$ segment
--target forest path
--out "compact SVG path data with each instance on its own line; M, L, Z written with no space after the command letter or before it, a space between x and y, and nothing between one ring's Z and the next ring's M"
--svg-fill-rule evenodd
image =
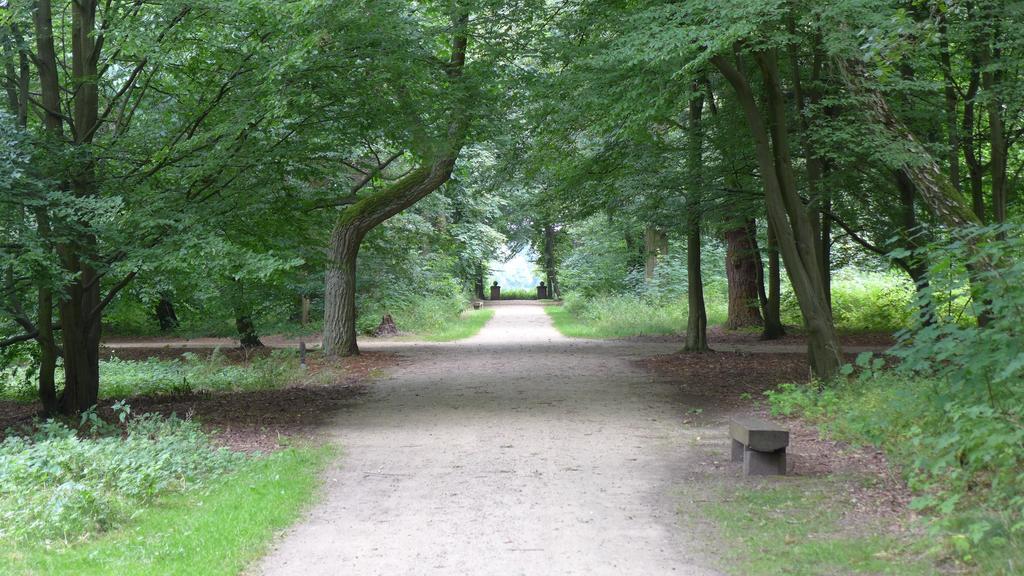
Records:
M498 302L494 318L474 338L449 343L390 343L382 347L407 357L391 376L376 381L362 399L342 412L327 432L344 450L342 458L326 472L322 498L302 522L288 531L255 569L265 575L404 575L408 574L479 575L717 575L708 565L702 540L695 538L700 522L677 512L690 475L701 465L702 438L716 438L724 433L681 422L685 408L675 388L630 363L631 357L651 355L649 344L568 339L559 334L537 302Z

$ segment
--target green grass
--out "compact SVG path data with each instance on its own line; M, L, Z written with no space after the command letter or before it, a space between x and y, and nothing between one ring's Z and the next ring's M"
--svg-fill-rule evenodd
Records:
M104 398L126 398L131 396L182 393L196 390L213 391L243 391L279 388L304 376L295 350L276 350L266 357L257 356L242 365L214 352L210 357L189 353L181 359L168 360L152 358L142 361L113 359L100 361L100 396ZM0 398L24 402L32 402L38 400L34 378L25 379L25 367L14 367L0 371ZM62 384L63 370L57 369L58 387Z
M484 309L464 311L458 318L430 331L425 332L420 335L424 340L439 342L453 341L471 337L479 332L483 327L494 315L495 311L491 309L483 308Z
M158 574L162 576L235 576L264 552L275 532L292 524L315 495L319 473L332 454L328 448L292 448L268 456L248 461L235 472L214 483L213 487L201 492L190 492L161 499L154 505L142 510L136 518L120 528L72 546L47 548L42 545L20 545L0 544L0 563L8 574L41 575L54 574L138 576Z
M622 338L645 335L663 335L676 334L685 329L686 323L685 311L677 306L654 307L635 300L631 302L623 298L616 302L607 304L596 310L592 308L579 313L574 313L571 307L555 305L546 306L545 310L552 319L556 329L566 337L605 339Z
M502 288L500 296L500 300L537 300L537 293L536 289L506 289Z
M901 469L915 495L910 506L925 513L936 542L941 543L954 556L986 575L1020 574L1024 563L1024 522L1022 518L1021 488L1024 484L1024 459L1019 448L1022 435L1018 421L988 407L990 401L1002 406L1020 406L1020 387L966 387L944 379L912 377L894 371L882 372L847 381L841 379L827 386L786 384L766 394L773 414L797 416L816 424L827 437L859 445L872 445L884 450L892 463ZM975 347L970 348L975 355L985 353Z
M875 575L888 574L904 576L937 574L933 556L926 553L927 543L921 540L903 540L884 535L878 527L856 523L841 525L842 514L851 507L841 480L797 479L756 485L746 483L728 489L721 500L705 506L703 510L716 524L723 539L716 548L720 551L726 567L734 574L805 576L870 574Z

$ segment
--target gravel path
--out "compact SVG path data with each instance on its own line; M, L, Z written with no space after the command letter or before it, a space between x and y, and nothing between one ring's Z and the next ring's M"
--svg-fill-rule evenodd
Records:
M375 382L363 400L342 412L328 432L344 449L343 457L327 473L321 502L280 540L255 571L267 575L606 575L716 574L705 558L715 552L695 537L697 521L682 517L677 507L686 490L685 478L699 465L702 438L723 433L681 423L684 410L675 388L630 365L629 357L655 353L648 344L565 339L553 327L540 306L529 303L495 303L496 315L477 336L460 342L371 344L399 352L408 359L390 376Z

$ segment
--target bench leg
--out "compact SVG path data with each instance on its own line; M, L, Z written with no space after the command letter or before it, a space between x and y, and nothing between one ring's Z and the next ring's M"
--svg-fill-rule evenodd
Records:
M744 475L748 476L767 475L786 475L786 450L784 448L773 452L759 452L754 450L746 449L743 454L743 465Z
M732 440L731 455L731 460L734 462L739 462L743 461L744 457L745 446L740 442L736 440Z

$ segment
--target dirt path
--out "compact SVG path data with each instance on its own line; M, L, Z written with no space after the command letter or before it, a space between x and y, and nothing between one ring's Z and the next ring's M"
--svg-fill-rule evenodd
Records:
M694 575L717 574L706 560L714 551L695 537L695 521L677 513L687 477L699 466L702 440L722 433L682 422L685 409L675 387L655 379L629 362L632 356L653 354L650 344L569 340L557 333L540 306L529 303L497 303L495 316L476 337L452 344L390 343L383 346L409 357L393 375L375 383L362 400L342 411L328 433L343 447L344 455L327 474L322 502L282 538L256 570L265 575L403 575L407 574L480 575Z

